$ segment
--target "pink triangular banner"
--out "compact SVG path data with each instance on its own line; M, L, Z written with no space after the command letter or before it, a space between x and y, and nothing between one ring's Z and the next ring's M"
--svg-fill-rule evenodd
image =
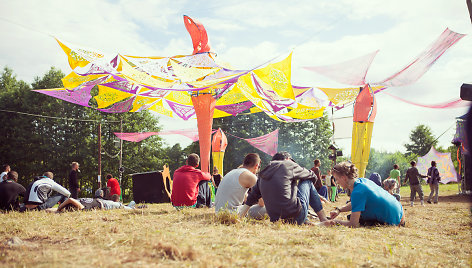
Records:
M245 140L250 144L256 148L272 156L276 154L278 149L278 137L279 129L276 129L276 130L268 134L259 137L247 139L243 139Z

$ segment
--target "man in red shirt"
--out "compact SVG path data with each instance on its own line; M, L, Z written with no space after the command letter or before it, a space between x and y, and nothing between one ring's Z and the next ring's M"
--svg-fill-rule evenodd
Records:
M117 179L113 178L114 177L110 174L108 174L106 178L107 180L107 187L111 188L110 189L110 196L112 196L115 194L117 194L119 196L121 196L121 191L119 183Z
M199 166L200 157L196 154L192 153L187 157L186 164L175 171L173 181L171 199L172 205L176 207L186 207L184 206L193 207L197 206L199 207L204 205L211 206L209 196L209 192L208 181L210 181L211 177L210 173L204 172L196 168ZM199 200L197 205L197 196Z

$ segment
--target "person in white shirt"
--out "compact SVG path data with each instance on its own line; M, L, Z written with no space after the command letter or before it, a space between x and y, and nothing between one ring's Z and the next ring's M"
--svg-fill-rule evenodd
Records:
M1 182L5 180L7 180L7 176L8 172L12 171L11 170L10 166L8 164L4 164L6 165L3 165L2 172L0 175L0 182Z
M221 181L218 188L215 199L215 212L217 213L223 210L228 210L239 214L248 191L252 187L256 184L257 178L256 174L260 167L261 161L259 155L256 153L251 153L245 156L242 167L233 170L226 174ZM256 215L265 214L265 211L261 211L264 206L262 201L254 209L258 211L254 213Z
M66 189L54 181L52 172L45 172L43 176L37 177L34 180L27 188L25 199L26 197L25 206L28 209L32 209L43 210L52 207L59 202L62 203L70 197L71 193ZM51 196L53 191L59 192L59 195Z

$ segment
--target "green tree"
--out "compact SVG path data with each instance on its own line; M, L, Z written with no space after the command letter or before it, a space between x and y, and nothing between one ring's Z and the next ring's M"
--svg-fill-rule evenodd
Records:
M416 127L411 131L410 136L410 143L406 144L405 145L408 154L415 154L419 156L422 156L429 152L432 146L436 146L437 142L432 133L430 127L421 124Z
M252 138L264 135L279 128L279 136L278 151L288 151L296 162L307 168L313 167L313 160L317 158L321 160L322 164L322 171L325 172L329 169L329 161L328 156L330 152L327 148L330 144L330 138L332 135L331 126L326 116L311 121L291 123L286 123L273 120L263 113L257 113L259 114L243 115L232 117L219 118L214 120L214 129L221 127L223 131L227 133L228 141L228 146L225 153L224 164L225 173L241 164L244 157L247 153L258 152L263 162L263 166L268 164L272 156L258 150L245 141L235 137L246 138Z
M62 87L63 73L53 67L42 77L36 77L31 86L24 82L17 80L11 69L5 68L0 76L0 101L2 109L26 113L43 115L48 117L39 117L16 113L0 112L0 119L2 123L0 130L0 163L9 163L20 175L20 181L24 186L31 182L32 178L48 170L55 174L55 180L67 187L67 179L70 168L69 164L74 160L81 164L81 174L79 182L82 190L81 196L90 196L97 186L98 164L98 126L101 122L102 130L102 183L106 183L104 178L108 172L118 178L119 161L114 132L120 132L120 119L123 123L123 132L154 131L159 131L159 124L158 119L147 111L134 113L110 114L100 112L95 109L84 107L31 91L31 89L41 89ZM157 170L161 170L163 165L170 162L164 145L159 137L154 136L138 143L124 142L123 149L123 164L125 172L122 182L125 197L131 198L131 180L130 173ZM94 97L88 104L96 108ZM96 88L92 92L92 96L99 94ZM180 150L178 145L172 152L176 153ZM50 117L69 118L69 119L55 119ZM79 121L71 119L82 119L91 121Z

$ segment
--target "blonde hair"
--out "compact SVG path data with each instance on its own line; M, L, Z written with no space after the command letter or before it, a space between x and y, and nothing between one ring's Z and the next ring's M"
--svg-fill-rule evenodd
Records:
M352 180L358 178L358 170L355 166L354 164L347 162L342 162L337 164L332 168L332 172L335 173L342 175L344 175L348 177L348 179Z

